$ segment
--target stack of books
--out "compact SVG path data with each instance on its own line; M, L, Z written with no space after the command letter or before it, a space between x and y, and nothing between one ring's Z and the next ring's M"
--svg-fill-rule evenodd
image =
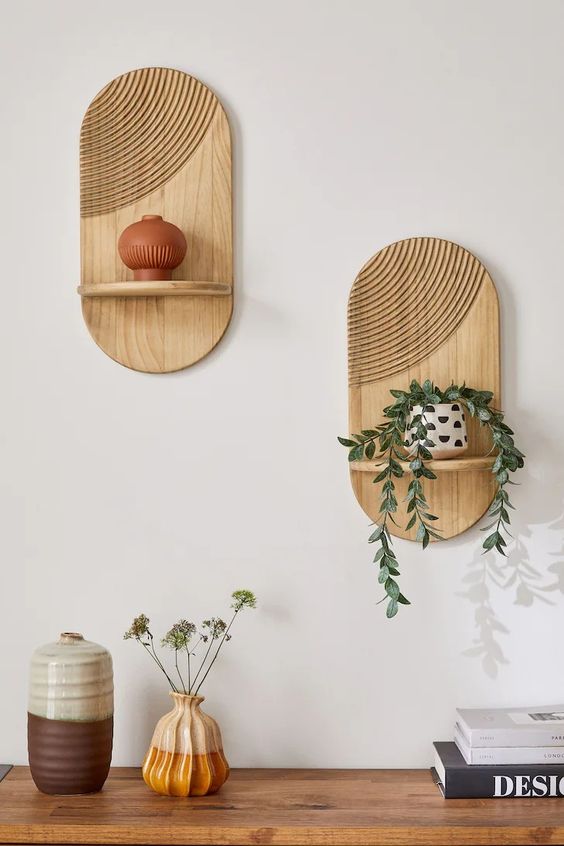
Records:
M564 705L542 707L506 709L458 709L453 742L435 742L435 764L431 772L444 798L525 797L564 797Z

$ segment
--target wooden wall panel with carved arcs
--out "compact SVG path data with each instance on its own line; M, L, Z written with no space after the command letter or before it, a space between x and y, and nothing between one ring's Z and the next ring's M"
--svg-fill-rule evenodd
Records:
M454 381L494 393L494 404L500 406L500 350L498 297L493 281L482 263L463 247L439 238L411 238L390 245L381 250L364 265L353 284L348 305L349 417L351 433L366 429L383 420L382 409L394 401L389 392L391 388L407 389L412 379L431 379L442 388ZM486 432L470 419L468 423L469 449L464 458L432 462L437 478L426 484L426 494L444 538L454 537L469 528L485 513L495 493L495 481L490 471L492 460L484 458L490 447ZM379 516L379 487L371 482L377 472L374 461L351 463L351 481L356 496L365 513L375 522ZM415 529L407 532L402 528L407 522L404 499L408 482L407 475L396 483L399 503L398 526L390 525L390 531L396 536L415 540Z
M94 340L112 359L134 370L156 373L180 370L203 358L220 341L231 319L233 300L231 164L230 130L225 112L216 96L197 79L175 69L146 68L128 72L109 83L92 101L82 122L80 154L81 231L81 293L83 317ZM144 216L159 215L180 229L186 238L187 253L169 280L138 277L122 262L116 244L122 231Z

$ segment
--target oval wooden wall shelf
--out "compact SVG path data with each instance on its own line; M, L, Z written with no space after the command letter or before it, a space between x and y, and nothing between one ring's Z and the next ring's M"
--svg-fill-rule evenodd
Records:
M81 293L83 317L94 340L112 359L134 370L156 373L176 371L193 364L210 352L222 337L230 321L233 303L231 158L230 131L226 115L217 97L197 79L175 69L146 68L128 72L109 83L92 101L82 123L80 155L81 223ZM138 283L119 257L116 242L125 228L145 215L158 215L175 224L186 235L187 255L174 272L172 282Z
M412 379L430 379L443 388L452 382L465 383L475 388L494 391L494 405L500 406L499 308L496 288L486 269L475 256L459 245L437 238L411 238L390 245L381 250L364 265L352 286L348 308L349 413L351 433L366 429L383 420L382 409L394 401L389 392L391 388L407 389ZM469 450L465 458L431 462L437 472L437 479L427 482L425 488L432 512L440 516L437 525L445 539L467 530L485 513L495 493L495 479L488 471L493 459L485 457L491 447L487 434L472 419L468 420ZM379 488L372 483L374 463L364 461L350 467L352 486L360 505L373 522L379 518ZM408 478L396 480L399 504L398 527L390 524L390 531L396 536L415 540L415 530L407 532L402 528L407 522L404 502Z

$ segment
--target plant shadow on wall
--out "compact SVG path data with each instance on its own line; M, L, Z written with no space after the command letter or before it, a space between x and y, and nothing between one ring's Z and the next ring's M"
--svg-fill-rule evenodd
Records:
M501 665L510 663L503 652L503 638L510 634L510 630L500 618L495 608L495 596L501 591L513 591L515 605L529 607L540 604L555 605L559 598L557 594L564 595L564 505L560 514L546 526L545 498L539 490L539 495L530 497L539 509L538 520L527 525L520 525L505 559L496 560L491 553L481 554L477 551L469 565L469 569L463 580L466 586L460 594L474 606L474 618L476 630L471 646L463 651L462 655L480 660L484 671L490 678L496 678ZM534 527L538 525L545 525L552 537L555 532L559 545L558 551L547 553L554 560L547 567L530 558L535 534ZM546 479L540 483L545 489Z

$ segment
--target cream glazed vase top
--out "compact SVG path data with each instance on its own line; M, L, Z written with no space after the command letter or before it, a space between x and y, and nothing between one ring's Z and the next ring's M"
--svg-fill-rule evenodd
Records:
M81 634L72 632L61 633L59 640L36 649L31 658L29 696L29 712L41 717L58 720L102 720L113 714L113 683L112 660L109 652L101 645L85 640Z
M464 409L459 403L455 402L427 404L423 407L419 405L413 407L410 419L419 414L423 415L423 421L427 427L429 439L433 441L434 446L428 447L433 459L448 459L463 454L468 448L468 440ZM411 435L415 434L415 427L410 427L406 437L405 445L410 448L410 453L416 451L417 443L411 445Z
M156 725L151 744L143 764L143 777L147 785L160 794L172 796L201 796L217 792L229 776L229 767L223 752L221 733L215 720L201 710L200 705L205 697L188 695L171 692L174 703L173 709L162 717Z

